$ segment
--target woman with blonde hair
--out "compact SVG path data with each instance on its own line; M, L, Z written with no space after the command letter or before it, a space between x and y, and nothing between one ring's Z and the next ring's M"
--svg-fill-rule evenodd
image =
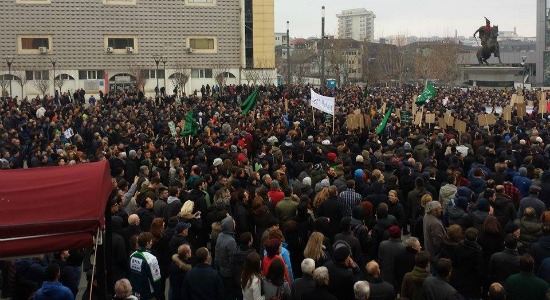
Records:
M376 179L378 183L383 184L384 184L385 180L384 182L384 176L380 170L376 169L374 169L372 174Z
M304 258L310 258L314 260L316 268L322 266L329 260L330 260L330 256L326 248L323 244L324 239L324 235L319 232L313 232L310 237L304 250Z
M319 191L315 197L313 203L313 207L315 211L321 203L327 199L328 199L329 195L329 191L328 187L326 187Z
M411 236L414 236L418 238L422 245L424 243L423 222L423 218L425 214L425 208L427 204L428 203L432 201L433 199L432 195L428 193L426 193L421 197L421 201L420 202L421 206L419 210L419 214L417 218L415 219L411 219L410 221L410 225L411 229L410 232Z
M184 202L184 203L180 211L177 216L179 221L189 223L191 224L191 228L189 228L188 237L187 237L191 245L193 246L197 245L198 238L198 234L201 230L202 226L202 221L201 216L199 211L193 214L194 207L194 203L191 199Z

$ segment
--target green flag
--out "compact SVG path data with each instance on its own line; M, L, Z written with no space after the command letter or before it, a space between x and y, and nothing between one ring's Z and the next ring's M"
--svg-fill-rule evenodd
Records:
M182 136L187 136L191 135L193 136L197 135L199 127L199 126L198 122L194 119L192 110L189 110L186 116L184 129L181 133Z
M249 95L245 101L241 104L242 113L243 115L247 115L255 106L259 97L259 90L260 89L256 88L253 93Z
M424 104L430 99L436 96L437 92L437 91L430 82L427 82L425 89L422 94L418 96L415 103L418 105L422 105Z
M390 106L387 110L382 121L378 126L376 129L376 134L378 135L382 133L386 127L388 121L393 109L393 105L390 105Z

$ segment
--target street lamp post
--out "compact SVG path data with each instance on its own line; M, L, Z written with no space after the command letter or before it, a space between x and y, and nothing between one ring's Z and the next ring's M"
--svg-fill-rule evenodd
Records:
M291 75L290 68L290 55L289 36L289 21L286 22L287 26L287 66L287 90L290 90L291 80L290 73Z
M10 93L10 97L12 97L12 80L11 67L14 59L13 58L8 56L9 57L5 57L6 62L8 66L9 72L9 81Z
M166 94L166 65L167 61L166 58L162 57L161 60L161 61L163 64L164 77L163 75L164 82L163 86L164 88Z
M322 38L321 48L322 46L321 53L321 72L322 76L321 81L321 86L324 87L325 85L325 6L322 6L322 31L321 40Z
M56 65L57 59L54 57L53 57L49 59L53 67L53 83L54 88L53 90L55 96L56 87L55 84L56 69Z
M158 71L159 63L161 62L162 58L161 56L154 56L153 58L156 64L156 71L155 75L156 79L156 86L155 91L157 98L159 93L159 88Z
M521 60L522 60L521 64L523 68L523 70L522 75L523 73L522 80L522 94L524 89L526 74L526 64L525 62L527 57L525 56L521 56Z

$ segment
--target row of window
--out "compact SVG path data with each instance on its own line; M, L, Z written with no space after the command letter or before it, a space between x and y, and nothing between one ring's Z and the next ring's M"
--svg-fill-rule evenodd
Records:
M18 54L47 54L52 52L53 46L53 37L50 35L18 35ZM134 35L119 35L115 36L111 35L104 35L104 45L106 53L121 54L130 54L138 52L138 36ZM185 50L189 53L193 52L202 53L217 53L217 38L212 36L196 36L186 38L186 43L187 47Z
M103 79L105 74L105 70L78 70L78 76L79 80L90 80ZM50 80L50 71L46 70L33 71L25 71L25 75L27 80ZM158 77L160 79L165 79L165 71L162 69L156 70L155 68L151 70L142 70L144 79L154 79ZM212 78L213 74L212 69L191 69L191 78ZM73 79L70 75L66 74L57 74L56 78L64 79L68 80ZM228 73L228 77L235 78L232 74Z
M216 0L184 0L186 5L205 6L216 6ZM137 5L137 0L100 0L106 5ZM16 0L16 4L51 4L53 0Z

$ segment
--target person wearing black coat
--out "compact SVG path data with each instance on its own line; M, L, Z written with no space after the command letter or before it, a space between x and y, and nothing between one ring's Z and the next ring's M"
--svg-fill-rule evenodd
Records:
M402 285L402 281L405 275L413 270L415 266L415 257L417 253L421 250L421 245L417 237L410 237L404 240L405 250L400 255L396 256L394 264L394 277L395 283L394 287L399 291Z
M472 227L465 230L465 239L457 245L452 254L450 259L451 259L453 267L450 279L450 283L461 295L467 299L478 299L482 298L481 289L485 279L486 271L484 266L483 253L481 246L476 242L478 234L478 230Z
M318 267L313 273L313 278L315 285L312 289L302 295L302 299L328 300L345 299L343 298L337 298L334 293L332 293L329 286L332 279L330 272L326 267ZM351 289L352 293L353 298L353 285ZM351 297L346 299L352 299Z
M233 275L236 287L241 285L241 275L246 258L250 253L255 252L255 250L253 247L253 235L249 232L245 232L240 235L238 242L239 242L237 251L233 253L233 257L229 260L233 263L234 274ZM241 290L238 294L242 294Z
M403 206L399 201L398 195L397 191L391 189L388 193L388 213L389 215L393 215L397 220L399 224L400 228L406 228L407 220L404 207Z
M343 217L340 223L342 231L339 234L335 235L334 242L342 241L346 242L350 247L353 259L357 262L358 265L363 265L365 261L364 259L362 250L360 242L357 237L355 237L351 231L351 221L352 221L351 217Z
M206 217L208 213L208 204L205 195L207 187L206 182L202 179L198 179L194 182L195 186L193 190L188 195L187 199L193 201L194 205L193 213L200 211L202 216ZM197 241L196 246L197 248L206 246L208 240L208 236L210 232L210 228L206 226L201 226L197 233Z
M250 201L249 196L249 192L246 190L241 190L239 193L239 197L237 202L235 205L234 212L233 216L236 224L235 230L236 236L240 236L243 233L251 231L251 219L249 209L249 205Z
M351 251L344 243L337 245L333 252L333 260L326 263L325 266L328 270L330 281L329 279L328 288L329 292L333 294L338 299L354 299L353 286L358 280L358 277L360 270L358 266L351 257ZM315 299L317 298L308 297L305 299ZM315 272L314 277L315 279Z
M111 221L112 227L112 257L108 260L113 266L113 284L120 279L128 277L128 258L126 250L126 244L122 233L123 227L122 229L123 219L117 216L113 216Z
M340 225L339 220L341 220L343 216L343 206L342 202L338 198L338 192L336 186L329 186L329 196L326 200L321 203L317 209L316 216L319 217L325 217L330 219L328 236L330 240L334 240L334 236L339 232Z

